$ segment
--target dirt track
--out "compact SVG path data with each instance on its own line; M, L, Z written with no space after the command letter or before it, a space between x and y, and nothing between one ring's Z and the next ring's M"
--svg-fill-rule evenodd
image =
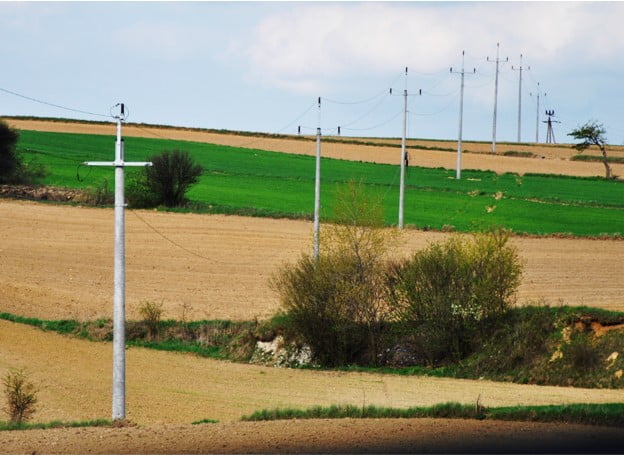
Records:
M145 300L164 301L165 317L180 319L185 305L186 316L195 319L248 319L269 317L279 306L277 295L269 288L269 278L284 262L292 262L311 248L312 224L304 221L282 220L215 215L179 214L150 211L139 211L126 214L127 304L129 317L137 317L137 307ZM113 227L113 210L0 200L0 310L27 316L52 319L65 318L88 319L111 316ZM556 305L560 298L565 304L598 306L613 309L624 309L621 274L624 269L624 241L516 238L514 242L526 264L526 270L519 294L520 303L542 298ZM399 254L404 255L426 246L428 242L443 239L447 234L407 230Z
M465 153L462 159L464 169L484 169L502 173L507 172L556 174L582 176L604 176L604 166L598 162L584 162L564 160L577 152L570 148L545 146L531 147L532 152L544 157L544 159L538 158L509 157L479 153ZM129 136L183 140L202 142L299 154L314 155L316 150L314 141L308 141L242 136L178 129L168 129L152 127L140 127L129 125L123 128L124 135ZM326 142L322 144L322 155L326 157L391 164L398 164L400 160L400 149L392 147L383 147L335 143ZM8 119L8 123L15 128L57 132L115 135L115 124L89 124L32 120ZM417 166L455 168L456 164L456 153L431 150L411 150L410 155L410 163ZM456 144L452 142L433 143L425 141L411 141L422 145L455 148ZM518 145L502 145L498 148L500 153L505 150L523 150L528 148ZM464 148L483 151L487 148L487 144L466 144ZM617 175L624 175L624 164L612 164L613 172ZM624 152L619 148L613 151L614 156L623 156Z

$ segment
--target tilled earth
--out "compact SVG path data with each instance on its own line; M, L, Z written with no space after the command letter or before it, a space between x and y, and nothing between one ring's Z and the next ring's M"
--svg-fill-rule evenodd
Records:
M294 262L302 253L311 252L312 226L311 222L217 215L180 214L150 211L128 211L126 215L127 305L129 318L136 318L139 305L145 301L163 301L166 318L219 319L246 320L269 317L279 308L279 300L269 284L270 277L287 262ZM113 209L66 206L0 199L0 310L26 316L48 319L94 319L112 316L113 240ZM544 299L552 304L588 305L618 310L624 309L621 274L624 269L624 241L550 238L513 238L526 268L519 294L519 302L524 303ZM432 242L444 239L448 234L406 230L399 243L397 255L406 255Z

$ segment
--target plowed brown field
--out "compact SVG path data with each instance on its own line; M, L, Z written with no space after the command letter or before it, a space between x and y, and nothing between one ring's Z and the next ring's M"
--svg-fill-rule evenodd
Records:
M216 215L181 214L147 211L129 211L126 216L127 302L129 317L137 317L137 308L145 300L164 301L165 317L180 318L184 307L188 318L250 319L268 317L278 309L279 301L267 281L286 261L291 262L311 249L312 224L304 221L282 220ZM0 200L0 310L31 317L92 319L111 316L113 227L113 210ZM520 304L543 297L552 304L592 305L612 309L624 309L621 274L624 269L624 242L611 240L537 238L513 238L527 269L518 295ZM406 230L397 254L404 255L444 238L447 234Z
M530 151L541 158L511 157L487 154L490 146L486 143L469 143L463 148L480 152L464 154L462 160L464 169L478 169L491 170L498 173L515 172L520 174L531 173L540 173L585 176L604 176L604 166L598 162L588 162L570 161L566 159L577 153L570 147L542 145L536 147L517 145L500 145L497 152L502 154L505 150ZM316 150L315 142L290 139L242 136L201 131L128 125L122 130L125 136L164 138L202 142L299 154L314 155ZM400 160L400 149L391 147L325 142L322 146L322 155L326 157L391 164L398 164ZM7 119L8 123L16 128L44 131L110 135L115 136L115 124L92 124L35 120ZM410 150L410 163L417 166L455 168L456 164L456 153L431 150ZM412 140L409 144L455 148L455 142L437 142ZM624 175L624 164L612 164L613 172L617 175ZM615 156L624 156L624 150L619 146L611 153Z

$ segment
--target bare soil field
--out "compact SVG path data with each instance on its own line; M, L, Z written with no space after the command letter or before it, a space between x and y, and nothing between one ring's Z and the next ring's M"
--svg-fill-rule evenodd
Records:
M486 381L283 369L216 361L184 354L127 348L127 416L138 428L103 428L5 432L0 435L0 453L87 453L291 452L440 451L481 451L493 443L498 449L523 447L527 453L539 441L559 446L571 438L593 434L591 448L612 440L624 442L622 430L565 425L539 425L527 423L484 422L464 420L357 420L251 423L236 422L241 416L263 408L340 404L391 406L396 407L424 406L447 401L474 403L480 394L483 405L492 406L621 401L623 391L524 385ZM110 343L83 341L0 320L0 374L4 375L8 368L27 366L33 380L40 388L40 409L35 415L36 421L108 418L110 414L110 366L112 347ZM189 426L191 422L205 418L218 419L220 424Z
M359 420L345 419L338 421L318 420L266 422L242 422L193 426L187 425L159 425L137 428L99 428L40 430L7 433L0 442L0 452L14 454L99 454L232 453L544 453L620 453L624 442L624 432L616 428L510 422L435 419L395 420Z
M181 214L152 211L126 211L126 239L127 305L129 318L138 318L137 309L143 301L163 301L166 318L180 319L183 315L193 319L223 319L246 320L269 317L279 308L279 300L269 285L269 279L284 264L295 261L302 253L311 252L312 223L306 221L215 215ZM113 240L113 209L77 207L0 199L0 311L47 319L94 319L112 316ZM621 272L624 268L624 242L615 240L540 238L513 238L525 263L525 274L519 292L519 304L545 298L551 304L589 305L624 311ZM406 230L399 245L397 255L406 255L432 242L444 239L448 234Z
M520 174L531 173L540 173L582 176L604 176L604 166L598 162L589 162L569 161L569 157L577 153L571 148L542 145L535 147L509 145L499 146L497 155L486 154L491 146L486 143L467 143L465 148L479 153L464 153L462 160L464 169L474 169L491 170L498 173L515 172ZM128 136L177 139L298 154L315 155L316 151L315 142L291 139L242 136L184 129L176 129L130 125L124 126L123 135ZM333 158L391 164L398 164L400 160L400 148L327 142L322 144L322 156ZM43 131L109 135L115 136L115 124L91 124L37 120L7 119L8 123L15 128ZM456 153L431 150L410 150L410 164L425 167L440 167L454 169L456 165ZM510 157L499 155L508 150L525 151L530 148L539 158ZM457 146L454 142L437 142L412 140L410 144L453 148ZM614 175L624 175L624 164L612 164ZM624 155L618 147L614 152L614 156Z

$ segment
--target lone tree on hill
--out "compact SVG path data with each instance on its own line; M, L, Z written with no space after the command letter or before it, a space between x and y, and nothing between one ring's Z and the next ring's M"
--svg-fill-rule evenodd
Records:
M595 121L590 121L568 133L568 136L572 136L574 139L583 141L573 145L581 153L593 145L597 146L601 151L606 174L605 179L612 179L616 178L613 174L609 164L606 147L607 146L606 131L603 125L599 124Z

